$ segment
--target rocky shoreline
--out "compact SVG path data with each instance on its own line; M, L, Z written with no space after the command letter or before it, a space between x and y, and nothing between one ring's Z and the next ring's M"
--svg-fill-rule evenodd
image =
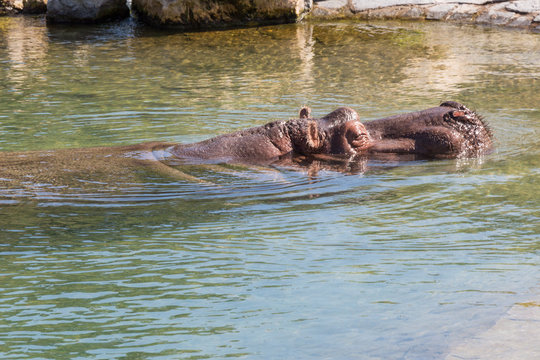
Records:
M340 19L359 19L363 20L382 19L423 20L446 21L460 23L486 25L525 29L540 33L540 0L394 0L248 0L241 2L233 0L199 0L195 1L175 0L131 0L131 11L140 19L152 26L177 28L181 30L194 30L287 23L305 20L312 21L320 21ZM108 21L128 17L130 13L125 0L0 0L0 15L27 14L46 14L48 22L77 23L88 23Z
M386 0L378 1L352 0L326 0L316 2L308 18L313 19L327 19L350 18L367 20L376 19L434 20L461 23L500 26L506 27L528 29L535 32L540 32L540 0L504 1L484 1L478 0L446 1L425 1L419 0L413 1ZM377 3L385 6L376 6Z
M14 15L21 14L42 14L46 13L47 9L47 0L0 0L0 16Z

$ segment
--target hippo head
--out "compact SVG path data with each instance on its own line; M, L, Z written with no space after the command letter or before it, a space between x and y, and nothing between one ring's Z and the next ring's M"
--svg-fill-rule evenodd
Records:
M480 115L457 102L451 101L446 101L439 106L419 111L392 116L367 122L365 125L372 140L370 153L379 153L416 154L423 157L434 158L453 158L474 157L487 153L493 146L491 130Z
M460 143L458 157L472 156L484 153L488 151L492 148L492 141L493 135L491 129L479 114L469 109L464 105L454 101L445 101L439 107L451 108L443 114L442 119L444 126L448 127L460 134L462 140Z
M304 155L319 154L341 155L352 156L367 150L371 144L371 140L367 131L363 124L359 121L359 117L355 110L347 107L342 107L319 119L311 118L309 108L305 107L301 109L299 119L292 120L287 122L287 126L294 151Z

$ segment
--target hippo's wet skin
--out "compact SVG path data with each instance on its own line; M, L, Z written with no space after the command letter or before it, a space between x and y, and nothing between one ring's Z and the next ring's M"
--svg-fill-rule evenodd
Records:
M383 157L392 154L408 159L417 157L428 158L454 158L479 156L492 148L492 137L489 129L477 114L457 102L446 102L437 107L421 111L375 120L362 124L355 110L346 107L340 108L319 119L311 118L309 108L303 108L297 119L271 122L265 125L219 136L194 144L147 143L129 146L74 149L12 153L0 153L0 186L6 188L16 188L33 184L71 187L84 187L90 184L115 184L135 181L141 173L154 173L190 181L200 181L184 172L185 166L216 163L255 164L272 164L300 168L308 171L326 168L332 170L350 172L364 171L366 159Z
M269 163L291 154L313 156L319 159L325 155L335 155L347 158L361 154L370 155L391 153L398 154L412 154L426 158L450 158L478 156L488 151L492 145L492 134L480 116L457 102L448 101L434 108L361 123L355 110L347 107L340 108L320 119L311 118L309 108L303 108L298 119L274 122L261 126L223 135L198 143L174 146L169 150L174 157L201 160L212 160L228 162Z
M393 116L364 123L371 139L369 154L395 153L400 154L414 154L422 157L433 158L452 158L475 157L488 152L492 147L492 134L488 126L478 114L459 103L451 101L447 101L436 107L416 112Z
M198 143L183 145L176 145L170 149L170 153L176 157L197 160L206 160L230 162L255 163L269 163L291 154L312 155L322 154L335 155L352 155L366 151L370 144L370 139L364 126L359 120L358 115L353 109L342 107L319 119L311 118L309 108L303 108L300 112L299 118L287 121L275 121L265 125L215 137Z

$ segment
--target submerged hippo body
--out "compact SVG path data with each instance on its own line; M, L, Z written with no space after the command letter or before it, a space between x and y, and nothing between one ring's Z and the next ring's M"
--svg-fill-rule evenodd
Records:
M478 114L459 103L451 101L447 101L436 107L420 111L393 116L364 123L371 139L369 150L370 154L394 153L399 154L414 154L422 157L435 158L450 158L473 157L478 156L490 151L492 147L492 134L488 126Z

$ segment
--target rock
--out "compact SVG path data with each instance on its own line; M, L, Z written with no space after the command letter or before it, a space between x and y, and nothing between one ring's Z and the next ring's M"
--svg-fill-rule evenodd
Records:
M132 0L132 7L142 20L150 24L162 27L173 27L185 30L194 30L214 28L224 28L228 27L286 23L294 22L300 19L311 6L312 0L303 0Z
M93 23L128 17L130 12L125 0L48 0L47 9L47 22L56 23Z
M420 6L392 6L388 7L366 10L354 13L354 17L358 19L421 19L425 18L425 9Z
M0 16L3 16L8 14L9 13L8 6L4 1L5 0L0 0Z
M323 0L315 2L314 9L310 15L311 19L336 17L360 19L414 19L445 20L463 23L472 23L524 28L536 32L540 27L536 24L540 23L540 0L518 0L514 1L502 0L375 0Z
M478 5L460 4L454 9L448 17L448 20L459 21L472 21L475 15L481 11L482 7Z
M427 14L426 19L431 20L441 20L445 18L449 13L452 10L457 6L454 4L439 4L429 8Z
M414 6L410 8L403 14L404 18L413 19L420 19L424 17L425 15L424 9L421 8L417 6Z
M526 28L530 26L532 22L532 18L529 16L518 16L509 23L506 25L510 27Z
M16 10L21 11L22 11L23 7L23 1L21 0L7 0L3 2L8 6Z
M463 4L473 4L482 5L493 2L490 0L408 0L379 0L375 1L371 0L352 0L351 2L352 10L355 12L366 10L392 6L405 5L429 5L450 4L454 4L458 3Z
M2 14L1 11L3 8L6 13L21 12L23 7L22 0L0 0L0 14Z
M392 7L384 8L374 10L370 12L373 17L377 17L387 19L394 19L405 18L410 9L407 7L397 6ZM424 14L423 12L419 13L414 13L414 11L412 15L417 15L421 18Z
M23 0L22 3L23 3L22 12L28 14L42 14L46 13L47 9L47 0Z
M7 13L14 13L37 14L42 14L46 12L47 4L47 0L0 0L0 15L3 14L2 8Z
M314 7L310 14L310 17L315 18L328 18L335 17L339 15L339 9L334 9L323 7L318 6L314 6Z
M505 4L498 4L493 6L492 6L485 12L481 14L476 18L475 22L480 24L501 25L505 25L509 23L514 19L515 13L507 11L505 11Z
M522 0L520 1L514 1L507 5L505 6L506 10L523 14L527 14L536 12L540 12L540 1L538 0Z
M326 0L324 1L318 1L317 4L319 7L329 9L339 9L347 6L348 4L348 0Z

